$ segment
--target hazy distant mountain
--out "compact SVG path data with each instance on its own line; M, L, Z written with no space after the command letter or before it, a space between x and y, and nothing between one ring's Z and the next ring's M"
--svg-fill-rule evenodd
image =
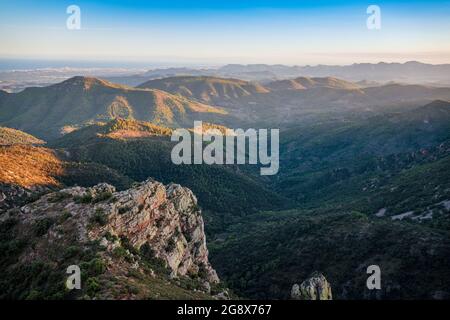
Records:
M180 68L167 68L165 69L158 69L150 70L144 73L126 76L122 76L108 77L107 80L113 82L131 86L137 86L145 82L150 80L170 77L181 76L194 76L211 75L215 74L215 69L202 69Z
M332 65L300 66L266 65L262 64L256 65L227 65L218 69L217 73L223 76L229 76L246 79L245 75L252 73L266 74L271 76L260 77L259 80L269 80L275 78L281 79L292 78L300 76L315 77L325 77L330 76L352 81L361 81L361 80L386 82L391 81L414 83L431 83L450 84L450 64L435 65L422 63L414 61L403 63L388 63L382 62L375 64L367 63L363 63L341 66Z
M226 114L223 110L155 89L140 89L122 86L107 81L94 78L76 77L48 87L36 88L28 88L21 92L9 94L0 99L0 124L23 130L44 139L57 137L63 130L70 131L72 127L83 125L91 121L108 120L119 117L139 119L169 126L192 126L193 120L209 120L212 113L218 116Z
M331 88L352 90L353 89L359 89L360 87L353 83L343 80L331 77L316 78L302 77L297 77L299 78L284 80L280 80L269 83L265 86L273 91L278 90L303 90L313 88Z
M373 87L360 88L357 84L333 77L300 77L290 80L273 81L264 86L256 83L235 79L227 79L214 77L181 76L148 81L137 88L125 86L94 78L75 77L54 85L39 88L35 87L28 88L18 93L0 93L0 125L22 130L45 140L49 140L92 122L123 118L142 120L169 127L192 127L194 119L235 127L240 127L253 123L263 124L268 126L306 120L314 114L334 112L341 117L343 112L356 110L370 112L402 105L418 106L437 99L450 100L450 88L441 88L419 85L390 84Z
M258 81L264 84L277 80L294 79L300 77L334 77L354 82L361 82L361 86L385 84L392 81L401 83L420 84L425 84L437 86L450 86L450 64L433 65L412 61L405 63L390 63L382 62L374 64L368 63L362 63L342 66L338 65L295 66L279 65L253 64L248 65L236 64L231 64L216 68L187 68L183 67L175 68L163 68L153 69L140 73L133 69L128 70L124 69L119 70L101 68L69 69L65 68L44 70L23 70L15 72L0 72L0 88L10 92L18 92L29 86L46 86L72 77L76 74L105 79L111 82L131 86L136 86L150 80L179 76L209 76L227 78L235 78L248 81Z
M237 99L242 97L260 93L266 93L270 91L258 84L236 79L228 79L206 76L201 76L197 77L193 76L180 76L178 77L173 77L148 81L138 86L139 88L160 89L174 94L178 94L188 98L192 98L207 103L214 103L230 99Z
M437 99L450 100L450 88L401 84L393 82L383 85L366 81L362 83L366 86L334 77L298 77L293 79L272 81L261 85L246 81L206 76L201 77L185 76L179 76L148 81L141 87L155 88L167 91L200 101L218 105L227 109L232 119L249 123L262 121L267 125L300 121L305 121L315 114L333 112L341 118L343 111L351 111L378 112L382 110L389 112L394 108L403 106L416 107ZM286 69L282 66L277 66L281 70ZM256 69L264 67L260 65ZM239 67L235 66L231 70Z
M381 103L385 101L391 101L395 100L400 101L420 99L449 99L450 89L446 87L438 88L440 87L433 87L421 85L407 85L395 83L385 85L373 87L369 87L362 89L367 95Z

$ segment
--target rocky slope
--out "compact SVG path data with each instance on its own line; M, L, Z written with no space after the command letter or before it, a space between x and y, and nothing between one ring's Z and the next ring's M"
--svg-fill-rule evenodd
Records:
M332 300L331 286L326 279L324 275L318 272L314 272L311 276L300 284L300 287L298 284L294 284L291 291L291 298L295 300Z
M0 298L92 298L121 299L162 298L211 298L213 293L225 298L226 293L218 291L219 278L208 260L203 221L196 197L190 190L175 184L165 185L152 180L148 180L118 193L112 185L100 184L90 188L74 187L47 194L34 202L8 211L0 216L1 246L2 256L0 265L5 272L0 276ZM64 288L66 267L76 264L80 267L83 281L81 290L68 291Z

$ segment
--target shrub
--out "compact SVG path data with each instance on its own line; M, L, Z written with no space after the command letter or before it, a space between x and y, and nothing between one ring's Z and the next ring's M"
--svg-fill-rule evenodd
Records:
M67 210L63 210L63 211L61 215L58 219L58 223L62 223L64 222L71 217L72 217L72 214Z
M71 258L78 255L82 252L82 249L80 247L73 245L74 246L70 246L65 249L64 256L65 259Z
M113 194L111 193L112 192L106 191L97 196L93 201L93 203L96 203L108 200L111 198L112 198Z
M14 218L9 218L4 221L0 223L0 239L1 241L13 239L12 234L11 229L12 231L13 227L17 225L18 221L18 219Z
M171 252L175 249L176 245L176 243L174 239L172 238L170 238L168 242L166 247L166 251Z
M127 206L119 208L118 212L119 214L123 214L131 210L131 208Z
M131 253L137 255L139 254L139 251L130 243L128 238L127 237L122 235L120 238L121 243L123 247L129 251Z
M185 238L187 242L191 242L192 238L191 233L187 230L183 230L183 235Z
M35 224L33 227L34 234L37 236L42 236L47 233L47 232L55 222L52 218L44 218L35 222Z
M155 258L155 254L153 249L152 249L148 243L144 243L140 248L139 250L142 257L146 259L151 259Z
M100 284L97 278L93 277L91 277L87 279L86 284L86 290L88 295L92 297L94 297L100 290Z
M99 258L96 258L90 261L89 272L92 275L99 275L105 272L106 270L106 266L103 260Z
M118 238L116 235L112 235L110 232L106 232L104 236L107 240L111 242L114 242L119 239Z
M64 192L56 192L48 198L48 201L52 203L59 202L63 200L71 197L72 196L68 193Z
M31 290L28 295L25 299L26 300L38 300L42 299L42 296L40 292L36 290Z
M122 258L129 262L131 262L131 258L127 251L128 250L123 247L115 247L113 251L113 255L117 258L122 259Z
M139 249L140 255L144 262L151 268L158 273L165 275L166 275L170 274L170 270L166 267L166 265L165 261L160 258L156 257L154 250L152 249L148 243L144 243Z
M92 216L90 217L89 222L94 225L97 225L104 226L108 221L107 215L104 213L103 209L99 208L97 208Z
M87 204L92 202L93 198L91 194L89 193L86 194L82 196L78 196L74 197L74 199L76 203L80 203Z
M127 284L126 289L129 294L137 294L139 293L139 289L135 286L131 284Z

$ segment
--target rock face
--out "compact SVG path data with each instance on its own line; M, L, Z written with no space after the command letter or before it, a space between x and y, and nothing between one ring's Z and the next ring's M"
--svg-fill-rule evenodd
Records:
M291 291L291 298L297 300L332 300L332 294L330 285L323 274L316 272L314 272L309 278L302 282L300 286L298 284L294 284Z
M0 216L0 223L10 225L15 221L15 226L10 233L16 233L17 241L25 240L34 244L22 248L16 261L20 261L21 265L29 265L37 261L50 265L57 270L65 270L67 262L66 258L73 256L72 252L85 252L94 246L97 257L105 267L103 273L94 281L121 281L122 287L129 288L129 274L140 274L149 281L159 281L165 277L159 276L167 271L167 279L157 286L167 285L167 283L184 285L184 294L192 292L194 296L201 292L208 294L219 285L219 278L209 262L202 216L195 195L188 189L176 184L164 185L152 179L136 184L128 190L117 192L113 186L103 183L90 188L76 187L67 188L41 196L37 201L7 211ZM112 298L128 299L143 297L142 291L153 298L158 298L151 286L143 287L141 279L133 284L140 288L139 294L116 295ZM95 293L96 297L111 298L110 289ZM186 281L195 281L199 286L186 292ZM170 297L177 296L179 289L174 289ZM88 296L93 297L94 293L87 291ZM161 264L165 271L158 269ZM58 261L66 261L61 266Z
M205 273L209 282L218 282L217 275L208 262L208 252L206 245L203 220L194 194L188 189L176 184L164 185L156 181L148 180L126 191L114 193L114 188L106 184L101 184L89 189L68 189L60 192L89 193L95 199L103 194L112 193L113 201L94 205L94 211L102 210L108 219L107 225L89 232L89 238L97 238L106 231L118 237L125 236L135 248L139 248L146 243L150 245L156 257L163 259L171 269L174 276L179 275L196 274L200 271Z

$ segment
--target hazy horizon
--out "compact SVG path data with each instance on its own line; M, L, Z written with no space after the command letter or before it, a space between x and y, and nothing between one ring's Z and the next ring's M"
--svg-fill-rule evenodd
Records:
M87 59L83 60L77 59L30 59L24 58L20 59L8 58L4 58L0 57L0 71L5 72L55 69L55 70L67 68L68 69L118 69L133 71L143 71L155 69L178 68L205 69L217 69L224 66L233 64L242 65L266 65L270 66L281 65L289 67L302 67L309 66L313 67L320 66L342 66L342 67L361 64L393 64L397 63L402 64L413 62L432 65L442 65L450 63L428 63L418 60L406 60L402 62L392 61L361 62L328 64L301 64L267 63L244 63L246 62L214 63L176 62L162 61L148 61L144 60L140 61L120 60L99 60Z
M382 1L362 3L357 1L248 1L244 3L200 1L192 4L187 1L172 1L168 3L157 1L106 1L100 4L92 4L85 0L70 2L42 1L38 3L22 0L1 4L0 19L0 40L3 44L0 50L0 58L11 58L73 60L128 61L138 64L152 62L171 64L223 65L229 63L252 64L256 63L298 65L324 64L345 65L353 63L402 62L414 60L432 64L450 63L450 34L444 30L450 30L450 1ZM381 8L381 30L369 30L366 25L367 7L373 3ZM70 15L66 13L67 6L74 4L81 9L81 30L69 30L66 26L66 21Z

